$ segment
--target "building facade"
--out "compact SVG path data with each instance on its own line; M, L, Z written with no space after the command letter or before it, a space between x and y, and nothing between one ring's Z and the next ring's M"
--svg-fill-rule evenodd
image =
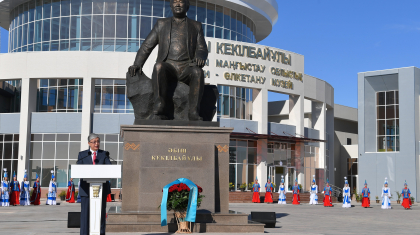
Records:
M335 185L340 188L344 188L344 177L347 177L349 183L349 187L352 189L351 193L357 192L358 172L358 113L356 108L347 107L342 105L335 104L334 109L335 107L334 116L335 116L334 123L334 159Z
M70 164L75 164L78 151L88 149L87 137L90 132L101 134L101 147L109 152L118 164L123 165L124 140L119 136L120 125L134 123L133 108L126 96L125 78L128 67L133 63L136 52L158 18L171 16L168 0L5 0L0 5L0 26L9 28L9 53L0 55L0 79L8 84L19 84L19 102L11 103L8 112L0 113L0 132L3 139L1 166L17 172L18 178L22 179L24 170L28 168L32 182L37 172L41 177L41 186L47 187L52 169L56 172L59 187L65 187L71 172ZM278 186L282 175L286 180L286 185L289 189L296 178L306 191L314 174L321 186L327 179L334 184L334 157L329 155L334 153L334 88L324 81L304 73L304 56L281 49L256 44L269 35L278 18L278 6L275 0L214 0L202 1L190 0L191 5L187 16L201 22L209 50L207 65L204 69L206 83L217 85L219 90L218 111L213 121L218 121L222 127L233 127L230 148L230 181L238 191L242 184L249 185L257 176L263 186L269 176ZM142 70L150 77L157 52L155 49ZM288 97L285 101L268 102L268 92L284 93ZM112 188L122 187L122 179L112 181Z
M358 93L359 145L359 192L366 179L373 196L380 196L385 177L387 177L389 185L393 192L402 190L406 180L415 200L419 202L417 195L419 188L419 145L420 141L419 122L420 69L414 67L359 73L358 76Z

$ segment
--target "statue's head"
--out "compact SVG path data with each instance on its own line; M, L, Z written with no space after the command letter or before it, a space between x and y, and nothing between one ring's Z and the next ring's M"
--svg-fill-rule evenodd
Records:
M177 17L185 17L187 12L188 12L190 4L189 0L171 0L170 3L171 8L174 16Z

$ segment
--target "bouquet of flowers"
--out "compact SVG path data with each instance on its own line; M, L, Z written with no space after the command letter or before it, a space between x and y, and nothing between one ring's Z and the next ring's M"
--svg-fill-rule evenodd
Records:
M188 204L190 189L187 185L183 183L178 183L180 184L175 184L169 187L168 193L167 206L167 210L172 211L170 210L177 211L186 211ZM198 191L197 204L197 208L199 208L204 197L204 196L199 193L203 193L203 190L200 186L197 185Z

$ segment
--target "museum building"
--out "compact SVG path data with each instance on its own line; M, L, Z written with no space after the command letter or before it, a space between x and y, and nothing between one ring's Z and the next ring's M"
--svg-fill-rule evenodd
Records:
M9 52L0 56L1 99L0 114L0 169L6 168L17 173L19 181L23 178L24 170L28 168L30 180L34 181L36 173L40 174L42 187L47 187L51 176L51 170L55 170L59 187L66 187L70 174L70 165L75 164L78 152L88 148L87 137L90 132L98 133L101 137L101 148L107 150L116 163L123 165L124 141L120 135L120 125L133 124L134 120L133 108L126 96L126 71L133 62L137 51L158 18L171 17L170 0L4 0L0 5L0 26L9 30ZM210 53L205 68L205 83L217 85L219 92L217 111L213 121L219 122L221 127L234 127L228 151L230 155L229 178L234 191L252 182L257 176L263 186L269 176L278 187L283 175L288 191L296 179L307 191L314 174L320 186L328 179L334 184L336 170L334 152L335 144L334 89L326 81L304 74L304 56L293 52L257 44L269 35L278 19L278 6L275 0L191 0L188 17L201 22ZM146 75L151 75L157 52L156 48L143 68ZM268 92L285 94L286 100L268 102ZM121 188L123 182L119 179L112 181L112 188ZM348 119L344 112L341 120Z

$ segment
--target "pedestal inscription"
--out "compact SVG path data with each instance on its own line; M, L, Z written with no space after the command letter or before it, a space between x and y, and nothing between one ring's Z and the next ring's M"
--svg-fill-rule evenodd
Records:
M187 178L203 188L205 197L200 208L213 212L228 211L228 169L229 159L228 152L219 153L217 145L228 146L230 133L233 129L216 127L179 127L157 126L121 126L124 142L123 191L124 199L122 205L122 211L159 211L158 207L161 203L162 189L165 185L179 178Z

